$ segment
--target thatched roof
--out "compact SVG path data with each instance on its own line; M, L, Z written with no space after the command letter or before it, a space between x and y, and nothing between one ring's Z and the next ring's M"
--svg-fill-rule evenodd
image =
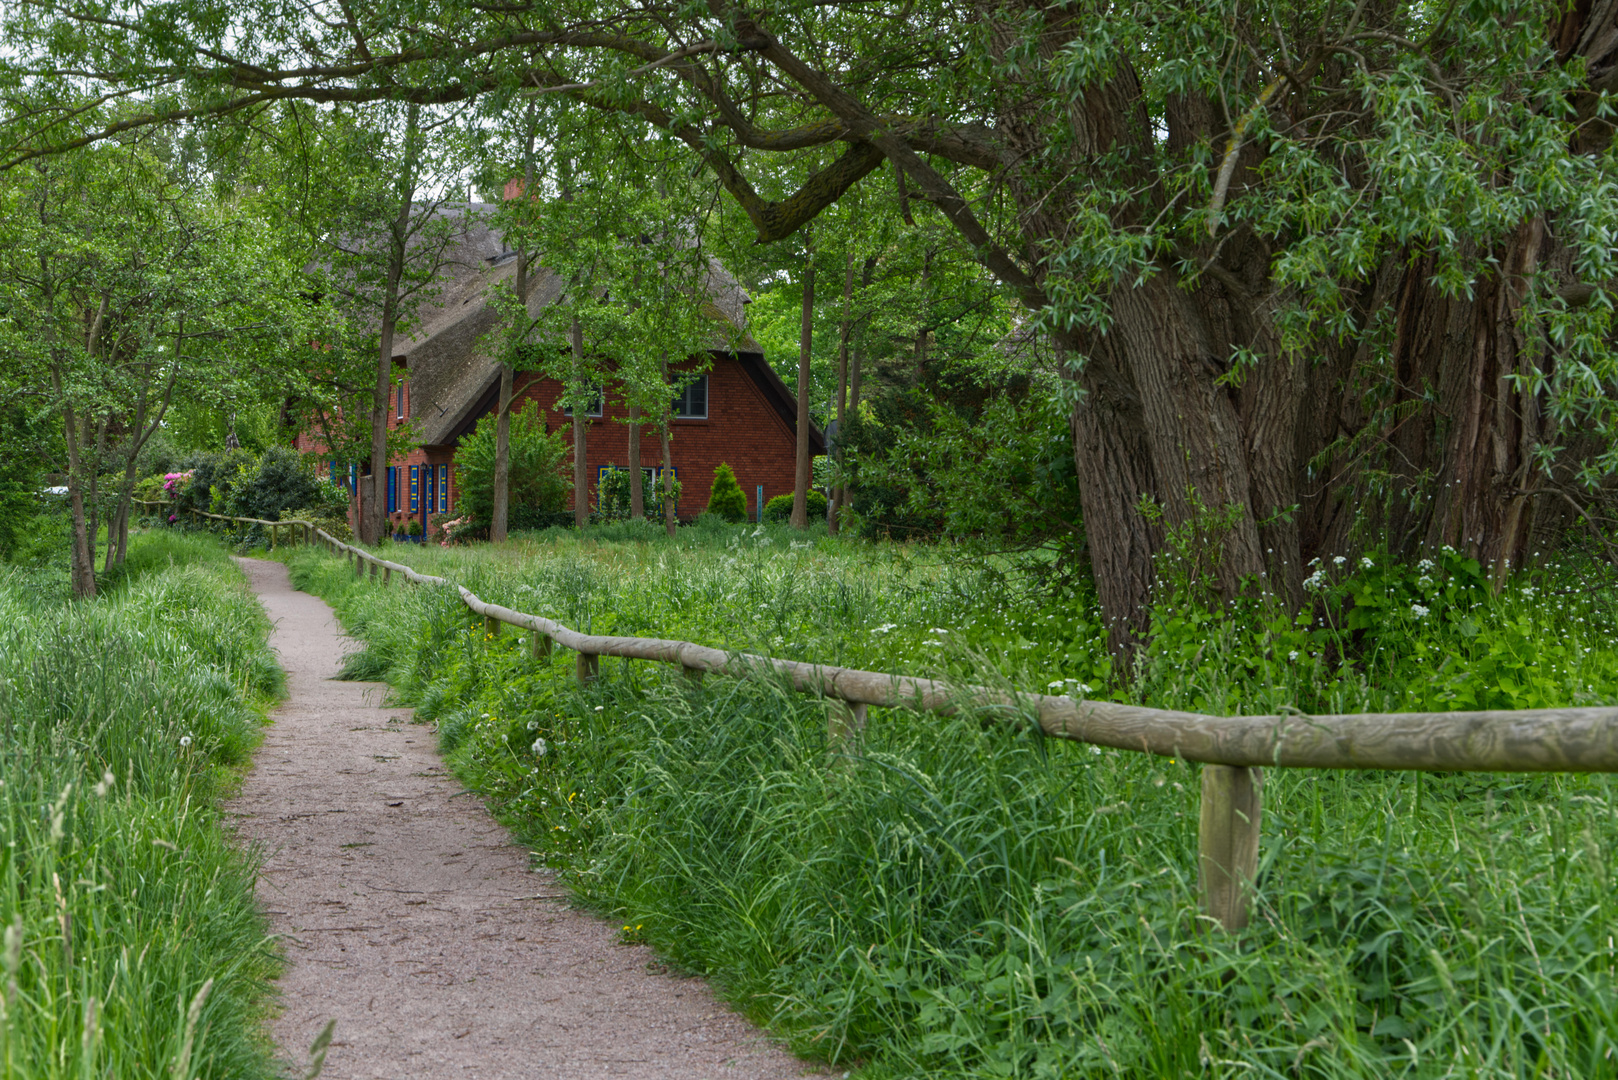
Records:
M516 257L487 219L494 205L476 203L464 210L446 211L466 219L448 252L438 291L419 308L413 335L395 348L395 356L406 365L411 383L411 413L418 421L421 441L429 446L453 443L470 422L488 410L499 376L499 366L480 340L498 327L499 315L491 300L495 286L515 279ZM733 354L762 354L762 348L746 333L745 306L750 300L740 283L716 261L710 259L705 283L708 295L703 309L716 319L713 350ZM544 268L542 259L530 268L527 307L532 316L560 298L565 288L561 279Z

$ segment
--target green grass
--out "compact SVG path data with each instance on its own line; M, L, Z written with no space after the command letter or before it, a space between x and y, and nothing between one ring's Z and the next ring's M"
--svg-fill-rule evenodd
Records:
M1618 960L1612 866L1618 851L1618 789L1609 777L1269 771L1255 923L1240 937L1210 934L1196 917L1197 768L1189 764L1043 739L1027 724L875 709L859 752L828 742L825 705L773 685L710 678L699 691L664 666L603 659L599 683L579 692L568 653L537 663L513 631L491 638L447 589L378 588L315 551L292 557L296 580L330 599L367 648L366 671L384 674L436 729L453 766L588 903L680 967L710 976L733 1001L808 1053L867 1077L1594 1077L1618 1075ZM391 552L506 604L598 633L658 634L803 658L1040 686L1106 678L1090 617L990 568L956 565L923 551L839 543L753 528L666 540L537 537L508 548ZM1367 575L1332 587L1364 592L1357 617L1339 605L1307 627L1225 619L1165 603L1154 648L1110 692L1159 705L1401 705L1420 695L1442 709L1519 691L1550 703L1618 698L1609 593L1545 579L1479 600L1461 568L1432 586ZM1429 614L1411 613L1407 585Z
M264 705L282 690L282 676L266 646L268 621L237 570L212 540L168 534L135 536L128 566L99 601L47 604L22 571L0 570L0 926L5 926L0 958L0 1075L9 1080L60 1078L248 1078L276 1076L264 1022L278 955L254 900L255 859L225 833L215 806L258 740Z

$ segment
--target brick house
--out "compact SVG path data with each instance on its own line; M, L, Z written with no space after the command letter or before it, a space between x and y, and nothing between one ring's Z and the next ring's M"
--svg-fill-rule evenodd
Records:
M454 457L460 440L496 408L501 369L480 347L480 339L498 326L498 315L489 299L493 285L514 280L516 259L495 231L475 213L460 235L440 291L418 314L414 336L400 344L394 361L399 373L390 410L390 427L415 423L419 447L389 467L383 488L389 515L422 521L425 533L432 534L431 515L453 512L459 503ZM750 301L741 285L714 260L706 280L708 313L728 324L717 348L672 366L688 370L706 359L709 369L679 397L671 424L671 461L682 491L676 513L683 521L692 519L707 506L715 467L729 463L747 496L749 516L756 518L769 498L793 491L795 475L796 397L766 361L761 348L746 334L745 307ZM590 417L585 458L592 502L598 480L607 466L628 467L627 408L610 380L603 388L600 415ZM519 372L513 402L536 401L548 428L572 444L572 418L558 405L564 387L556 380ZM533 314L561 297L563 283L540 266L532 270L527 306ZM325 466L354 493L353 520L368 484L369 464L328 461ZM642 426L640 447L643 476L659 475L662 463L656 426ZM305 431L294 440L298 450L323 455L325 447L316 433ZM825 454L823 433L811 426L809 437L811 454Z

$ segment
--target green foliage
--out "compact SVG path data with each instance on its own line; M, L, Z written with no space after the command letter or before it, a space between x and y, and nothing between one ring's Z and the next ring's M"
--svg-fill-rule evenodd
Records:
M998 392L969 406L923 396L908 423L884 409L891 421L885 425L861 421L850 425L850 440L855 457L854 506L862 531L871 536L928 522L937 535L959 540L973 556L986 552L1038 552L1028 567L1048 567L1071 578L1087 573L1088 567L1067 405L1045 384L1032 391Z
M598 483L596 497L597 502L596 519L604 521L616 521L627 520L631 517L632 501L630 487L630 473L628 468L619 468L609 461L608 470ZM661 522L663 515L663 485L653 479L650 469L642 469L642 494L644 515L649 519Z
M706 511L732 523L744 522L747 517L747 498L730 466L726 463L722 463L715 468L710 497Z
M94 1076L244 1080L279 1076L264 1029L278 955L254 896L256 866L222 824L215 802L257 741L263 703L282 688L282 676L265 644L269 621L222 549L210 540L167 533L135 536L117 586L99 601L66 605L43 604L20 571L0 571L0 815L0 920L5 929L0 1014L0 1076L52 1080ZM213 981L194 1029L188 1033L187 1012L208 980ZM175 1062L187 1039L195 1040L188 1071Z
M523 510L554 513L563 510L571 488L570 475L566 471L571 449L560 431L547 435L544 416L532 401L513 408L510 415L508 495L512 526L520 526ZM460 516L468 517L486 529L492 516L496 421L492 414L481 419L472 433L462 439L456 457Z
M1475 1076L1603 1075L1618 1028L1618 962L1604 938L1618 910L1607 871L1618 853L1618 785L1611 777L1268 772L1256 920L1239 939L1207 934L1196 919L1197 768L1189 763L1038 738L1028 715L981 723L898 710L873 710L860 746L828 744L825 704L774 684L709 679L699 691L665 667L605 660L595 686L580 692L567 654L536 662L517 634L490 639L449 590L382 590L314 551L295 558L296 580L327 595L405 700L436 722L452 764L583 898L684 969L711 976L746 1011L777 1026L798 1049L869 1077L1201 1076L1215 1057L1234 1073L1333 1079L1444 1075L1459 1061ZM1058 641L1093 650L1101 628L989 578L915 550L821 539L795 549L791 530L756 528L611 549L570 539L510 552L411 553L417 566L470 583L486 598L600 633L666 636L894 672L949 668L957 677L1025 686L1089 694L1108 678L1089 651L1062 657ZM1413 618L1463 638L1465 618L1502 625L1539 610L1534 641L1566 643L1565 654L1521 659L1543 674L1582 654L1558 701L1618 699L1611 596L1566 595L1584 568L1492 600L1463 561L1378 574L1373 566L1320 572L1313 589L1332 594L1339 640L1367 652L1412 628L1396 610L1412 595L1439 605ZM1218 707L1220 683L1242 684L1254 709L1291 701L1296 660L1265 656L1243 638L1244 651L1203 640L1201 654L1173 653L1135 689L1151 704ZM1489 693L1498 667L1452 670ZM1345 694L1367 686L1358 669L1345 664L1334 676ZM1379 622L1347 628L1358 600ZM1356 704L1398 703L1396 687ZM1165 646L1190 644L1165 624ZM1162 614L1188 620L1193 603Z
M763 515L765 522L784 522L789 520L793 509L794 493L783 493L768 500L765 505ZM806 492L806 511L809 522L823 521L827 515L828 501L823 493L812 488Z
M221 477L218 469L212 484L214 513L276 521L290 508L331 506L335 484L321 478L314 460L287 448L273 447L255 459L231 455L234 470Z

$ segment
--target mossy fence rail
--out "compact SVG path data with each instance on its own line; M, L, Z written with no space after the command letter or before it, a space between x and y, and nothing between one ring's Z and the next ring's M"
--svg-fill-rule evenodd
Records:
M678 664L694 680L709 672L747 679L769 674L833 703L829 727L833 738L854 741L865 724L867 706L900 707L949 715L1035 719L1044 734L1106 747L1184 759L1202 763L1198 877L1203 911L1216 926L1233 932L1247 925L1249 892L1257 872L1264 767L1423 771L1618 772L1618 708L1383 714L1214 716L988 688L734 653L682 641L584 635L552 620L487 603L466 588L354 547L301 520L274 522L191 511L200 517L265 527L274 546L283 528L350 560L356 573L389 580L396 574L413 583L457 588L461 599L496 634L503 623L531 630L534 656L549 655L553 643L576 652L579 682L594 680L601 655Z

